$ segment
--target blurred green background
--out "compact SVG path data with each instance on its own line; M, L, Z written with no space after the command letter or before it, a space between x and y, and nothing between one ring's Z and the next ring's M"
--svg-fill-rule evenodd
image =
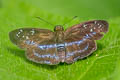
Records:
M119 73L120 75L120 21L120 0L0 0L0 80L120 80ZM35 18L35 17L39 16L53 24L62 24L68 21L74 16L78 16L78 18L65 25L65 29L66 28L84 21L96 19L103 19L109 22L110 26L109 31L102 39L97 41L98 47L97 51L95 51L92 55L85 59L81 60L69 65L64 63L55 66L51 66L47 65L37 64L26 59L25 55L25 51L20 49L11 43L8 36L8 33L13 30L19 28L31 27L44 28L52 30L55 27L48 24Z
M118 0L51 0L53 1L47 0L39 0L33 1L35 0L31 1L33 0L30 1L28 0L31 5L31 3L35 6L39 7L44 10L53 14L55 14L63 16L74 16L76 15L80 17L81 18L105 18L116 17L120 16L120 9L119 4L120 6L120 1Z

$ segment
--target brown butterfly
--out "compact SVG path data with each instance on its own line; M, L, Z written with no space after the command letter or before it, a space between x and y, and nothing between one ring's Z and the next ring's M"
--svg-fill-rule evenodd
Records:
M65 30L64 31L63 26L59 25L55 26L54 31L55 32L46 29L32 28L22 28L14 30L9 33L10 40L19 47L26 50L26 57L30 60L37 63L44 64L55 65L61 62L65 62L69 64L74 62L78 60L78 59L82 59L88 56L97 49L95 40L98 40L102 38L105 32L106 33L108 30L108 22L103 20L94 20L92 21L84 22L80 24L75 25Z

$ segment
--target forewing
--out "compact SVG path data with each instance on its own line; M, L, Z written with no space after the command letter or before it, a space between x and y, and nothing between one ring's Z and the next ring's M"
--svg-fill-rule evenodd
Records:
M85 38L81 39L77 38L73 39L72 38L70 39L69 37L69 40L65 40L66 55L66 57L65 62L68 63L72 63L79 59L82 59L88 56L94 51L96 50L96 44L94 40L90 40Z
M48 41L54 38L54 33L51 31L46 29L32 28L22 28L14 30L9 33L9 37L11 41L12 42L18 46L19 47L23 49L28 47L31 46L38 44L36 43L41 43L41 45L43 41Z
M94 20L92 21L84 22L80 24L75 25L69 28L65 31L65 37L66 39L72 37L77 37L81 38L85 36L86 36L90 39L97 40L102 38L105 32L106 33L108 30L108 22L103 20Z
M15 44L21 48L24 49L26 49L26 57L30 60L34 62L41 63L41 64L45 64L54 65L59 63L59 58L57 54L56 48L56 44L55 39L54 32L51 31L46 29L30 28L20 28L22 29L17 29L9 33L10 40Z

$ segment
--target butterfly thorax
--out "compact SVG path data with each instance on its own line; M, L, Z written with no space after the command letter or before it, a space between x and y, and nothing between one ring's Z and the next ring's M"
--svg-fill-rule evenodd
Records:
M60 25L56 25L58 26L55 26L54 30L55 32L56 42L59 43L63 43L64 41L64 28Z
M65 50L64 37L64 30L62 26L57 26L54 28L55 34L55 40L57 44L57 51L59 58L60 56L60 61L64 62L65 58Z

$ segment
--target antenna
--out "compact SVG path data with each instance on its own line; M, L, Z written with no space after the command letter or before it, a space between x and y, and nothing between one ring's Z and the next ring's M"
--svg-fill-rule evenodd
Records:
M68 23L72 21L73 20L79 16L75 16L67 22L63 24L63 26Z
M40 17L35 17L37 18L53 26L54 26L54 25L45 20Z

